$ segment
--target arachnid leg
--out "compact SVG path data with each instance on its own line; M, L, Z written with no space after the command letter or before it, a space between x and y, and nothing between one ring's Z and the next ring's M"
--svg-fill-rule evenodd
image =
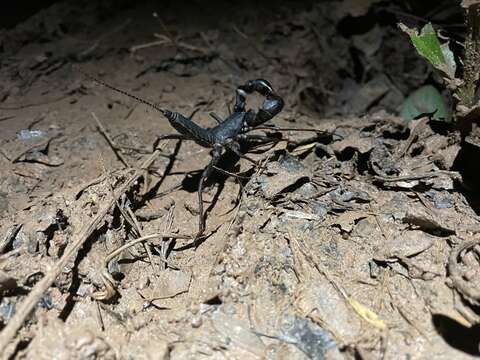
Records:
M225 144L224 145L225 147L233 152L238 156L252 163L256 166L258 167L259 166L258 162L244 154L240 151L238 142L234 141L232 141Z
M203 203L203 194L204 184L207 179L218 162L221 156L221 152L222 148L221 146L215 146L212 151L211 155L212 155L210 162L204 170L202 174L200 179L198 188L199 216L199 229L196 238L198 238L202 235L205 230L205 217Z
M166 110L163 113L164 115L170 123L171 126L181 134L188 137L189 139L194 141L198 144L204 147L211 147L213 143L212 134L208 130L201 127L194 122L190 119L179 113Z
M245 85L238 87L235 107L235 111L237 111L237 106L241 111L245 111L245 94L256 92L262 95L266 98L258 112L248 111L246 118L247 125L250 127L255 127L271 119L279 113L283 109L284 103L283 99L277 94L275 92L273 88L269 82L263 79L249 80ZM250 129L246 129L245 132L249 130Z
M218 123L216 124L220 124L224 121L223 120L220 116L213 112L210 112L209 115Z
M164 140L172 139L181 140L191 140L191 138L185 135L173 133L171 134L166 134L158 136L154 143L153 148L154 150L158 148L159 143Z
M285 140L281 138L258 134L251 134L245 135L247 134L241 134L236 137L237 140L249 142L250 141L257 141L261 143L267 143L272 142L276 143L277 142L283 141Z

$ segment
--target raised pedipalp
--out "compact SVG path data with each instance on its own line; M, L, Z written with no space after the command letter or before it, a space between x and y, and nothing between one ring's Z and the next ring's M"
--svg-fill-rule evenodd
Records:
M284 103L283 99L277 94L275 92L271 84L267 80L261 79L249 80L245 85L238 87L235 107L245 111L245 95L256 92L266 97L260 109L255 114L255 116L248 116L245 118L248 126L253 127L257 126L271 119L275 116L283 109Z

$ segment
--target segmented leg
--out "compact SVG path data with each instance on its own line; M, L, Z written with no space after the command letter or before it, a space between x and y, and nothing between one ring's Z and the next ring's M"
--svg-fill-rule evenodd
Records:
M179 113L166 110L163 114L168 120L173 128L183 135L187 136L198 144L204 147L211 147L214 142L211 134L208 130L201 127L194 122L190 119Z
M192 140L191 138L186 135L178 134L174 133L172 134L166 134L158 136L154 143L153 148L154 150L158 148L159 143L163 140L173 139L180 140Z
M204 184L207 179L218 162L221 156L221 152L222 148L219 146L215 146L211 152L212 157L209 163L202 173L199 183L198 189L199 225L199 229L196 238L198 238L202 235L205 230L205 217L203 203L203 194Z
M213 112L210 112L209 115L218 123L216 124L220 124L224 121L223 120L220 116Z
M285 139L258 134L251 134L245 135L247 134L241 134L236 137L237 140L244 141L251 141L255 140L260 142L262 143L275 142L279 142L284 140Z
M225 147L233 152L238 156L252 163L256 166L259 166L258 162L249 157L241 152L239 148L240 148L239 144L236 142L232 141L223 145L225 146Z

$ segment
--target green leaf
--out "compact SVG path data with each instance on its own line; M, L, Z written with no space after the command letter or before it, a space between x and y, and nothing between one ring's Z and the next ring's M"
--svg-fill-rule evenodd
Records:
M434 113L431 119L442 121L451 122L451 116L443 97L436 88L431 85L426 85L418 89L409 95L402 104L400 114L404 120L409 121L423 114L430 113Z
M441 45L433 27L430 22L422 28L420 33L420 35L416 29L412 29L400 23L399 26L401 30L408 34L418 53L425 58L436 68L452 79L454 78L456 65L454 59L453 54L448 47L448 44Z

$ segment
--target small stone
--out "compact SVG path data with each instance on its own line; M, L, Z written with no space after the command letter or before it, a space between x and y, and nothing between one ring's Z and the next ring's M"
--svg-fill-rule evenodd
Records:
M192 318L191 322L191 326L194 328L199 328L203 323L203 321L200 315L196 315Z

